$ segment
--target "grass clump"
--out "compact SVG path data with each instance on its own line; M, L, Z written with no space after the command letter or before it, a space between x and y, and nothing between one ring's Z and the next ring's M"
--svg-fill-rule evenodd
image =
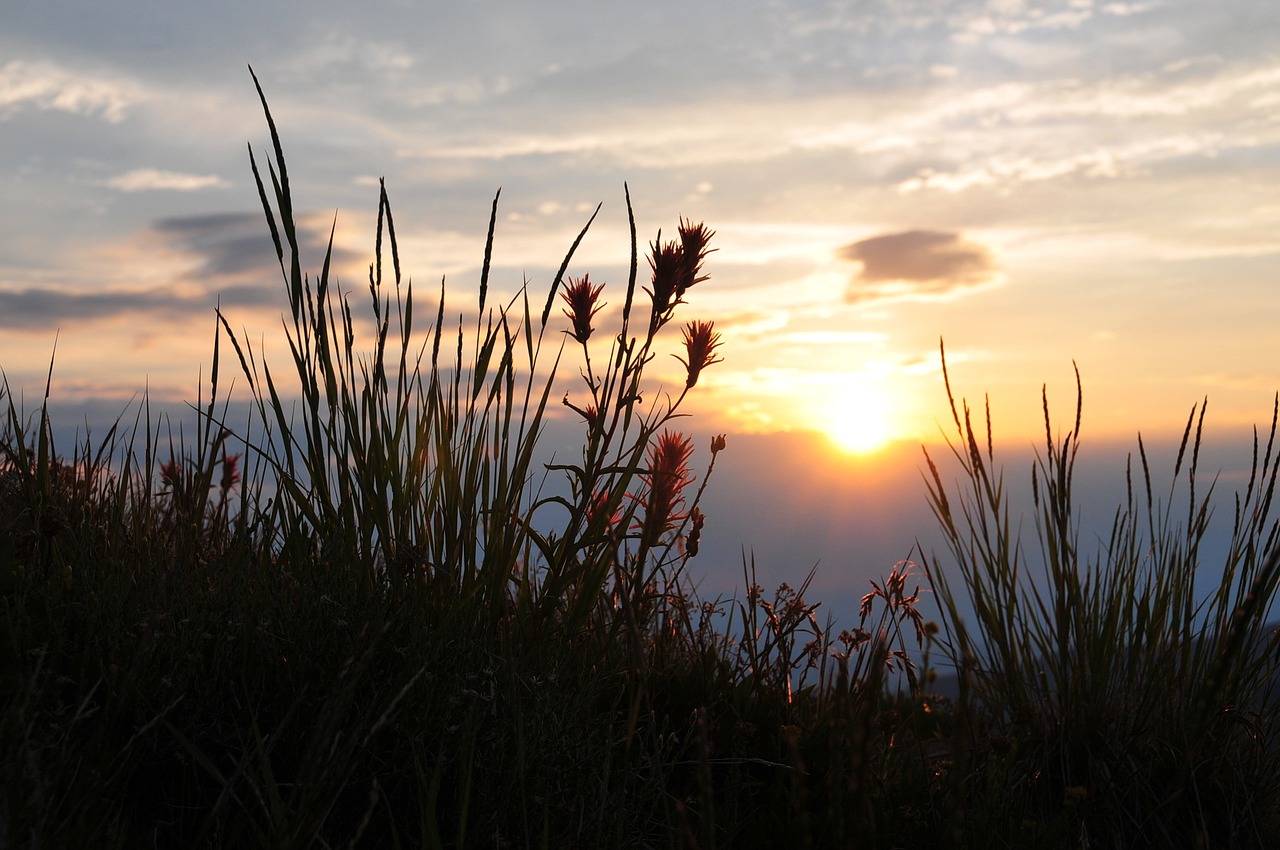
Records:
M0 735L7 784L0 811L8 843L38 846L138 846L646 846L733 843L763 826L776 836L800 810L775 807L797 783L816 784L793 763L812 744L802 730L841 705L879 704L847 659L828 658L829 639L799 591L785 587L770 601L756 585L744 601L700 600L684 578L706 521L699 502L724 437L710 441L701 477L693 469L700 450L676 425L680 405L718 358L720 336L709 321L680 326L683 382L669 393L644 378L692 288L705 282L712 230L682 219L673 239L654 238L643 283L633 216L630 267L616 333L598 332L604 285L568 274L582 229L542 299L523 287L508 303L491 304L489 277L499 199L494 199L473 318L450 330L443 284L425 333L419 329L420 296L401 274L393 214L385 187L381 189L365 316L332 274L327 252L317 277L304 274L283 147L263 98L273 148L264 168L249 154L290 303L284 326L290 360L280 369L218 313L209 394L197 396L195 433L154 422L148 407L62 458L44 405L28 415L4 389L8 415L0 444L5 673ZM553 404L582 420L582 452L568 462L548 463L537 452ZM247 426L229 421L232 400L219 389L228 359L246 382L252 414ZM827 694L808 680L825 665L846 670L842 695ZM577 352L578 377L561 397L561 360Z
M1143 452L1146 510L1121 508L1104 557L1080 558L1070 487L1078 427L1037 466L1033 497L1047 578L1031 581L993 451L955 411L963 492L950 495L934 462L930 495L956 563L898 564L864 596L856 628L820 621L806 581L765 592L747 560L741 599L700 599L686 576L707 520L700 501L725 437L702 449L677 427L682 402L719 358L720 335L709 321L675 322L693 288L704 283L713 231L688 221L648 244L645 283L629 196L630 265L614 330L598 328L607 286L569 271L588 220L547 289L493 304L489 286L499 198L493 201L473 316L453 321L442 286L423 329L421 295L402 276L389 194L382 186L366 297L343 290L324 255L318 277L304 274L283 146L262 96L273 145L264 169L249 155L289 301L283 369L217 314L209 388L198 393L193 433L153 420L149 408L61 454L44 404L28 415L3 387L7 418L0 436L0 771L0 846L617 847L1260 846L1277 812L1277 758L1267 692L1274 638L1261 630L1276 588L1273 435L1237 508L1236 539L1220 592L1201 606L1188 594L1209 511L1195 496L1185 529L1153 499ZM581 420L581 452L553 463L539 452L554 408ZM667 390L644 375L677 326L684 382ZM249 423L230 422L231 398L219 388L227 361L247 387ZM936 653L957 666L962 690L955 701L934 694ZM941 624L926 622L918 604L923 580L942 600ZM1188 461L1194 488L1199 428Z
M1205 407L1193 408L1183 431L1168 495L1157 499L1145 446L1139 438L1136 471L1133 456L1126 467L1127 497L1093 552L1082 542L1079 506L1072 487L1081 423L1080 385L1073 428L1055 438L1044 396L1045 445L1032 470L1031 506L1036 542L1026 544L993 450L988 409L985 434L974 427L967 403L958 409L947 382L956 437L951 449L962 474L955 489L946 486L933 458L928 458L931 503L945 535L951 561L929 571L944 612L946 652L956 665L961 693L956 742L973 774L971 793L988 803L984 816L1022 824L1028 841L1068 833L1077 847L1268 847L1274 839L1280 790L1276 772L1275 664L1280 640L1271 618L1280 572L1273 500L1279 466L1274 415L1262 447L1255 429L1251 474L1244 493L1237 494L1230 542L1217 586L1207 599L1197 599L1195 577L1210 566L1202 552L1210 522L1212 490L1197 477Z

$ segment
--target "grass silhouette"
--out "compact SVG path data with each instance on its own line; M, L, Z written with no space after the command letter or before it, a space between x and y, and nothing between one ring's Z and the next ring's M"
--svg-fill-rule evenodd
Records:
M45 404L28 415L3 386L7 418L0 436L0 769L0 844L17 846L348 847L1267 847L1280 825L1280 774L1270 687L1279 646L1264 626L1280 579L1273 497L1279 461L1273 424L1236 509L1235 534L1218 592L1201 604L1190 594L1207 520L1208 494L1196 495L1200 427L1193 411L1173 475L1190 489L1185 521L1155 497L1142 444L1137 495L1118 509L1106 549L1082 554L1070 482L1080 426L1056 440L1049 420L1030 505L1010 505L991 442L954 402L956 487L929 457L929 498L949 544L947 556L895 565L864 596L857 627L818 622L805 582L766 593L747 559L741 599L700 599L686 577L705 520L699 503L724 437L702 450L675 427L682 402L718 359L715 326L695 319L682 325L684 384L668 394L645 379L660 336L681 312L687 291L706 282L712 230L681 219L675 239L651 241L643 285L634 217L619 326L606 334L595 323L610 289L587 276L567 278L576 240L544 297L525 288L510 303L489 304L488 281L499 198L493 204L472 327L447 332L444 288L425 332L418 331L421 299L401 275L391 204L382 186L365 316L331 274L328 253L316 278L303 273L282 142L262 96L273 147L264 172L249 155L290 302L284 328L291 358L280 370L218 314L211 379L193 435L165 433L144 404L134 419L60 453ZM542 464L537 451L552 403L581 418L581 454L570 463ZM218 386L228 359L248 384L254 421L237 430ZM578 384L560 400L552 398L566 350L582 355ZM933 694L934 660L958 671L958 699ZM917 606L921 581L942 601L942 622L925 622ZM1017 537L1017 510L1036 516L1036 547ZM546 475L567 483L547 496Z

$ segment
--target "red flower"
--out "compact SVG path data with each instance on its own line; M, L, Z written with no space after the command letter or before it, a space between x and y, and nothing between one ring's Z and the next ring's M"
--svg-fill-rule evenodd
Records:
M684 291L680 284L686 273L682 246L672 240L664 244L656 242L652 243L649 261L652 271L652 289L646 288L652 299L652 314L655 327L665 322L671 309L679 302L679 296Z
M621 518L621 511L607 512L611 495L608 491L597 491L590 499L586 509L586 521L589 530L602 525L604 533L611 536L614 528Z
M604 305L596 303L605 284L591 285L588 275L584 275L579 279L570 279L561 296L570 308L563 312L572 321L573 329L567 332L580 343L585 344L593 331L591 321Z
M224 453L222 460L222 475L220 486L223 493L228 493L234 486L240 482L241 478L238 466L240 455L238 454L228 455Z
M161 479L163 483L171 487L176 487L181 481L182 472L181 467L175 460L171 460L162 464L160 469Z
M581 408L569 401L567 393L561 403L575 412L584 419L588 426L588 431L593 432L600 428L602 424L602 419L596 405L592 404L588 404L585 409Z
M649 485L645 505L645 516L641 528L641 540L651 546L656 545L666 531L684 519L686 514L679 512L684 503L682 492L692 479L688 466L693 448L691 439L683 434L665 430L655 443L651 444L648 451L649 472L643 476Z
M679 241L652 242L649 261L653 273L651 288L646 288L652 299L652 311L651 326L654 331L671 319L671 312L676 305L683 303L683 297L687 290L709 276L701 274L702 264L710 250L706 246L714 233L702 223L694 225L682 218L678 229Z
M715 232L707 228L703 222L695 225L681 218L679 229L682 259L684 267L676 292L678 300L692 286L709 278L701 273L701 266L710 250L706 247Z
M721 344L720 335L713 330L713 322L694 321L687 324L683 332L685 347L688 359L677 357L687 368L686 389L692 388L697 382L703 368L714 363L721 362L721 358L713 356L715 349Z

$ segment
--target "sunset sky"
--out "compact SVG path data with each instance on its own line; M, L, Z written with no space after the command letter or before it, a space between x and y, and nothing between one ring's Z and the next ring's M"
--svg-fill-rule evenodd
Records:
M1272 0L763 2L392 2L220 3L9 0L0 16L0 364L15 390L41 388L57 336L54 394L63 401L126 400L148 385L153 401L189 399L210 359L215 303L255 337L278 337L283 292L249 168L246 143L262 153L270 143L247 65L258 73L283 137L297 207L304 213L315 272L335 213L340 277L358 292L370 262L378 177L386 176L407 273L427 292L444 276L459 311L472 303L492 195L501 186L492 286L511 295L526 277L540 294L596 204L604 205L569 271L606 282L604 325L621 303L629 249L623 183L629 184L641 240L672 233L681 215L716 229L707 282L692 291L683 318L713 319L724 336L723 361L704 373L694 406L704 428L764 434L858 421L889 439L931 440L946 412L937 345L944 338L956 390L977 399L990 392L998 435L1028 444L1039 426L1042 383L1064 420L1074 411L1074 360L1084 380L1087 432L1102 439L1179 431L1190 406L1208 394L1212 426L1227 430L1267 419L1280 379L1280 4ZM682 367L668 357L658 365L674 384Z

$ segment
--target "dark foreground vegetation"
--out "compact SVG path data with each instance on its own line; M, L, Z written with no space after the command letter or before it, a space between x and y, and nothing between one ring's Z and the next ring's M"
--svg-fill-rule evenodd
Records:
M146 411L72 447L55 446L46 408L24 412L6 390L0 446L0 847L838 847L1267 848L1280 836L1280 752L1269 690L1280 644L1264 627L1280 580L1273 502L1278 457L1275 422L1255 445L1254 476L1236 499L1233 542L1216 595L1194 598L1192 574L1225 566L1201 561L1209 498L1196 473L1201 425L1192 413L1167 494L1156 492L1141 443L1108 539L1081 542L1070 485L1080 419L1064 438L1047 428L1030 504L1009 504L989 433L955 403L954 457L928 459L930 498L951 548L943 557L894 566L868 591L857 627L820 623L801 586L764 593L750 577L743 599L699 600L685 577L705 522L698 501L724 440L694 447L673 418L720 344L710 322L673 323L690 288L704 283L711 230L681 221L675 239L652 241L642 282L633 223L630 276L614 331L593 327L606 293L586 275L567 278L572 248L544 300L526 289L512 303L487 303L496 197L474 317L450 332L443 293L420 333L420 294L401 279L391 208L383 190L367 293L341 292L325 261L318 277L303 275L282 148L272 124L273 157L264 174L253 164L291 305L286 327L293 363L279 372L219 315L213 373L195 433L173 435ZM581 455L547 469L536 449L552 404L581 419ZM667 393L644 379L657 344L681 331L685 384ZM228 423L218 380L229 364L254 397L252 423ZM932 667L958 671L959 697L934 696ZM942 619L925 623L916 606L921 583L938 594ZM570 393L562 393L561 359L574 362Z

